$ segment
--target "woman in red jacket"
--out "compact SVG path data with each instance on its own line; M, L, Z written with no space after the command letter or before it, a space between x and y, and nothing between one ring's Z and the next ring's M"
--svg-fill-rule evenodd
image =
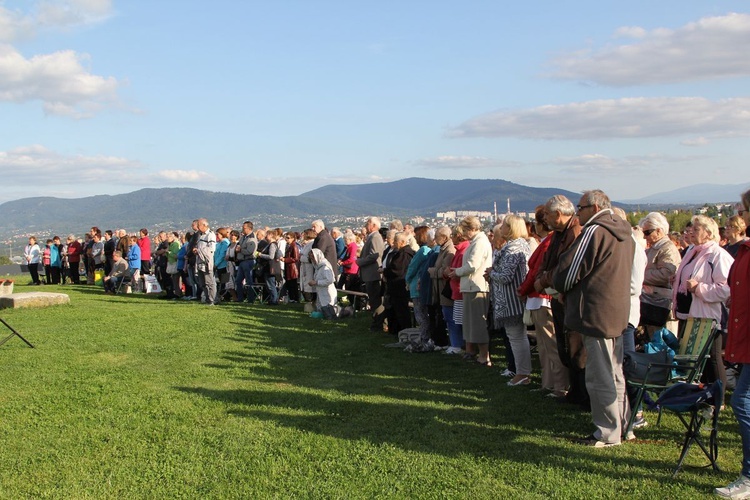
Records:
M735 389L731 399L731 405L739 424L743 450L742 469L740 477L729 485L715 490L717 495L729 498L747 498L750 494L750 240L746 240L739 248L729 274L730 298L729 320L727 325L728 335L724 358L731 363L739 363L742 368L737 380ZM741 196L744 209L738 212L750 227L750 189Z
M298 280L299 280L300 252L297 242L298 237L296 232L287 232L284 238L286 243L285 254L283 258L284 266L285 281L282 287L281 295L288 293L289 303L295 303L299 302L299 298L300 290Z

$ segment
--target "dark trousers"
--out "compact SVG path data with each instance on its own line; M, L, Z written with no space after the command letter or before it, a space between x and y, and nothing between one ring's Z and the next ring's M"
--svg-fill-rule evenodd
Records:
M79 268L80 262L70 262L68 270L70 281L74 284L80 284L80 279Z
M51 276L51 283L54 284L60 284L61 280L61 267L51 266L50 270Z
M381 280L369 281L365 282L365 287L372 316L371 329L378 330L382 330L383 325L385 318L384 310L382 302ZM398 333L397 331L392 333Z
M29 264L28 266L32 281L35 284L41 284L41 282L39 278L38 268L39 264L35 263L33 264Z

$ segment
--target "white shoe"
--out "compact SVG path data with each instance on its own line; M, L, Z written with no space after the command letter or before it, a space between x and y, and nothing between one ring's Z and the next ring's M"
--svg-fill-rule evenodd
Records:
M716 495L726 498L735 499L745 499L750 497L750 478L749 478L741 474L739 478L725 487L715 489L714 491Z
M500 375L504 377L512 378L515 377L516 374L508 369L505 369Z

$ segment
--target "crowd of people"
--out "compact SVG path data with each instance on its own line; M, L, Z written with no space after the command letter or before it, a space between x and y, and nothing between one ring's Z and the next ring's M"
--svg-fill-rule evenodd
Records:
M530 339L537 345L541 370L541 387L549 396L590 409L595 431L579 441L592 447L609 447L635 438L625 432L630 411L623 366L624 354L637 350L637 331L648 336L664 326L679 335L689 317L712 318L723 332L723 342L715 342L707 377L727 381L722 356L734 364L750 363L749 294L750 243L748 237L750 191L744 193L737 211L721 229L713 218L696 214L682 233L671 231L666 217L658 212L650 213L633 226L602 190L585 191L577 204L558 194L536 209L532 222L508 213L488 232L477 217L465 217L456 227L414 227L395 219L385 226L377 216L369 217L363 228L327 230L322 220L315 220L305 232L256 227L248 220L238 230L222 227L212 231L206 219L196 219L188 233L159 232L152 243L145 228L135 235L93 227L82 242L70 235L65 243L55 236L42 248L31 237L25 253L33 283L40 284L37 266L43 265L48 283L77 282L82 275L92 284L100 271L106 293L115 293L124 278L136 286L140 275L154 274L168 299L196 300L212 306L224 302L255 302L260 298L271 307L283 302L311 302L323 317L334 320L343 316L340 295L370 312L370 330L395 335L416 325L419 339L394 343L414 351L440 350L488 368L500 361L510 387L530 385L533 370ZM750 370L741 371L731 400L742 431L744 459L741 479L716 492L729 497L739 491L750 493ZM490 338L500 338L505 346L503 360L490 352ZM648 424L640 411L636 414L634 430Z

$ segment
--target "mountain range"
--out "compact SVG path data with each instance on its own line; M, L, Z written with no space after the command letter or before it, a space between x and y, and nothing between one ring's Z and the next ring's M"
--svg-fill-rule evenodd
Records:
M418 178L407 178L398 181L355 185L329 185L295 196L264 196L214 192L187 188L144 189L120 195L99 195L74 199L35 197L6 202L0 206L0 235L56 232L60 234L71 232L79 233L94 225L104 228L124 227L130 231L140 228L186 228L196 217L205 217L214 223L229 224L248 219L264 224L292 226L309 224L310 219L319 217L325 220L340 220L344 218L376 214L406 217L418 215L431 216L440 211L461 210L492 211L496 202L498 212L504 213L509 198L512 211L529 212L555 194L564 194L576 203L581 194L559 189L530 187L498 179L441 180ZM696 203L737 200L744 188L736 186L694 186L637 200L631 200L630 204L664 204L684 203L689 199Z

